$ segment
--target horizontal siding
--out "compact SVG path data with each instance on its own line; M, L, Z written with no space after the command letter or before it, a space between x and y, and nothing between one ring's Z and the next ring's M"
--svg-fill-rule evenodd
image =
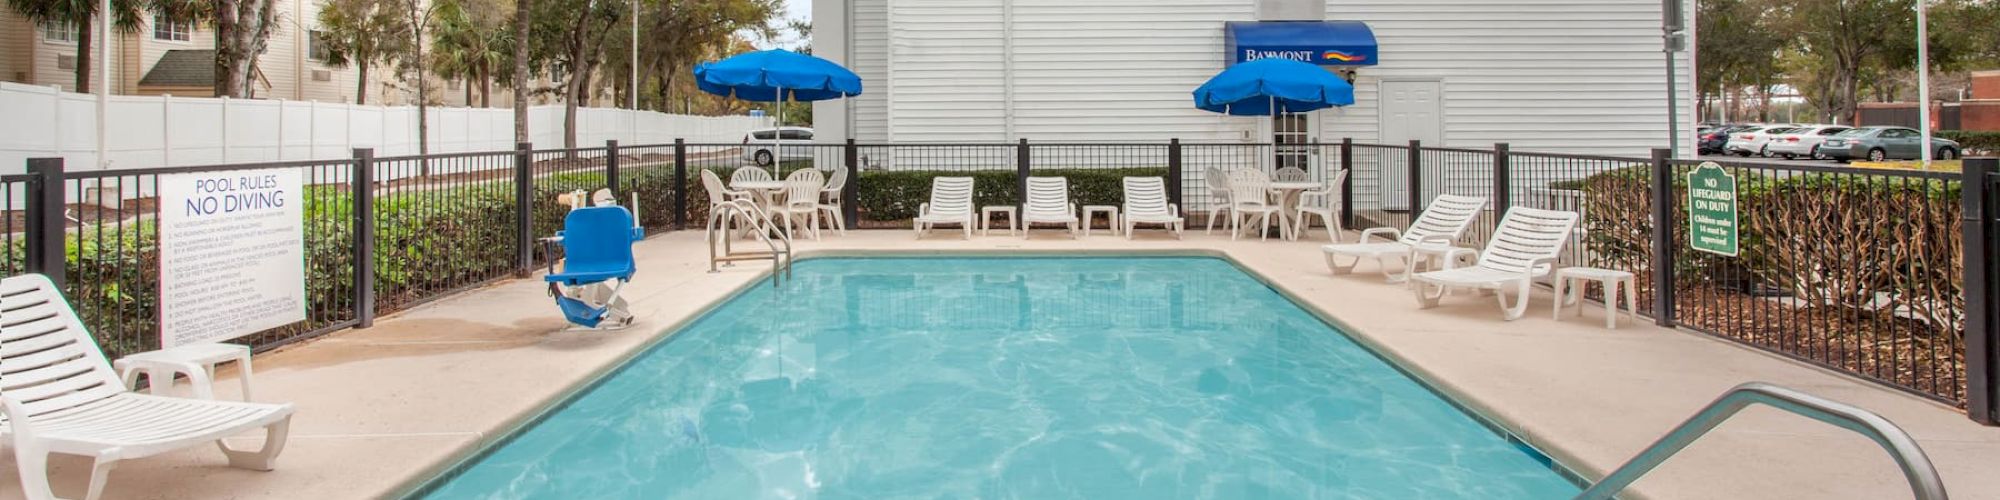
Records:
M1004 65L1002 45L1002 0L889 0L889 49L892 60L887 71L893 87L889 105L890 141L1000 141L1005 139L1004 100Z
M848 34L854 69L864 82L864 93L850 100L850 110L854 115L852 136L862 142L879 142L888 140L889 133L887 105L894 92L892 83L887 79L889 59L888 0L848 0L854 2L852 10L852 33Z

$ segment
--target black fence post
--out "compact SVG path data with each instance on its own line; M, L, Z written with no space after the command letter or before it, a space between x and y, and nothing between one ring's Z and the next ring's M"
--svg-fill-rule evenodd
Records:
M1493 211L1496 216L1503 216L1512 205L1511 194L1511 184L1510 161L1509 155L1510 147L1509 143L1495 143L1493 151ZM1498 223L1496 218L1496 228Z
M840 194L841 198L842 217L848 230L858 228L859 186L861 175L858 148L854 139L847 138L843 147L843 164L847 171L847 179Z
M1663 327L1674 327L1676 323L1675 314L1676 310L1675 267L1677 248L1675 237L1675 198L1673 167L1669 161L1672 151L1664 148L1654 148L1652 152L1652 177L1651 181L1652 221L1651 277L1653 288L1653 302L1652 307L1656 323Z
M673 182L675 194L673 219L676 230L687 230L688 200L689 199L686 143L684 138L675 138L673 150L674 166L674 178Z
M1408 177L1407 182L1408 188L1407 199L1410 219L1413 223L1423 209L1422 184L1422 145L1420 140L1411 140L1408 145L1407 172Z
M515 226L517 248L515 272L517 277L524 277L528 275L533 266L532 207L532 143L522 142L517 144L515 163Z
M26 199L26 234L25 265L28 272L46 275L60 290L66 286L66 194L64 180L64 158L32 158L27 160L27 173L32 175Z
M1167 156L1167 175L1165 182L1169 203L1177 207L1182 206L1183 198L1182 187L1183 181L1182 177L1184 171L1181 142L1179 138L1174 138L1169 141Z
M2000 323L1996 323L1996 311L1993 304L1995 288L2000 282L1996 280L1994 261L2000 258L2000 248L1996 248L1994 178L2000 171L2000 159L1983 158L1964 160L1961 180L1964 317L1963 321L1967 378L1966 394L1968 417L1984 425L2000 425Z
M1355 222L1352 187L1355 182L1353 168L1353 149L1354 143L1352 137L1344 137L1341 143L1339 153L1341 167L1348 172L1348 177L1341 187L1341 214L1343 227L1353 229Z
M1024 212L1024 204L1027 181L1030 174L1030 166L1031 156L1027 138L1018 138L1016 165L1017 163L1017 190L1015 212L1016 216Z
M354 160L351 183L352 203L354 282L353 299L355 303L356 323L355 328L370 328L377 315L375 287L376 282L374 252L376 237L376 227L374 213L374 152L372 148L357 148L352 151Z
M617 200L621 198L620 179L620 152L618 140L606 140L606 171L607 183L606 188L610 190L614 198L614 204L620 204Z

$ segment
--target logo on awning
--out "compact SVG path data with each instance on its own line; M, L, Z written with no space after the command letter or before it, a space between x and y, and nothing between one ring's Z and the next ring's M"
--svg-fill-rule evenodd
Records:
M1336 61L1346 63L1351 63L1365 61L1369 58L1366 55L1352 54L1346 52L1334 50L1326 50L1321 55L1321 59L1327 61Z

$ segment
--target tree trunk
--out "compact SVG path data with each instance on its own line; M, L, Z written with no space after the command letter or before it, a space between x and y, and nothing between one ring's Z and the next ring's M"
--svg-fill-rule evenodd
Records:
M94 19L86 19L74 24L78 25L77 53L75 59L75 79L74 86L76 93L91 93L92 84L92 48L94 41Z
M518 144L530 141L528 126L528 90L529 72L530 0L515 0L516 5L514 21L515 37L513 52L513 77L512 81L514 125L515 139Z
M464 107L473 107L475 100L475 86L471 80L469 76L462 80L464 100Z
M365 60L359 60L357 63L357 104L367 104L366 96L368 84L369 66L369 62Z
M490 108L491 72L488 68L483 67L478 70L480 87L479 92L481 108Z

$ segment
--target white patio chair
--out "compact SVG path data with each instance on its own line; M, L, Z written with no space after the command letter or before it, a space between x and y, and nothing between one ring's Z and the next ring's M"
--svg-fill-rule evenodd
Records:
M1267 239L1270 225L1283 222L1273 218L1282 218L1282 207L1269 198L1271 180L1260 171L1253 169L1238 169L1230 173L1228 182L1230 186L1231 198L1231 232L1232 240L1239 239L1246 218L1253 218L1259 228L1260 239Z
M733 191L728 189L714 171L702 168L700 175L703 186L708 195L710 212L718 210L721 205L737 203L741 200L750 200L751 194L746 191ZM746 237L757 224L746 214L736 213L728 220L724 221L724 233L731 226L740 227Z
M110 472L120 460L141 458L184 448L215 443L234 467L270 471L287 441L292 405L168 397L130 392L57 288L44 276L30 274L0 279L0 360L7 374L0 381L0 442L11 443L25 496L33 500L56 499L50 486L47 467L49 454L78 455L94 460L84 499L99 499ZM154 360L127 360L141 370L183 374L205 386L209 375L203 366ZM233 450L220 440L261 427L267 433L259 451Z
M1341 193L1342 187L1347 178L1349 170L1338 170L1320 189L1306 191L1300 194L1296 210L1298 217L1295 221L1293 235L1295 239L1303 235L1309 227L1310 216L1318 216L1327 228L1330 243L1339 243L1339 238L1344 228L1337 214L1341 207Z
M1022 225L1022 237L1026 239L1035 224L1064 224L1069 231L1071 237L1076 238L1079 220L1076 204L1070 200L1067 179L1059 176L1032 176L1027 179L1027 191L1023 201Z
M848 169L843 167L834 169L832 174L828 178L826 186L820 193L818 208L839 235L845 236L845 227L842 193L848 177Z
M1184 220L1181 216L1176 205L1169 203L1163 177L1124 177L1123 182L1124 200L1121 215L1123 219L1124 230L1128 240L1134 237L1134 231L1139 224L1159 224L1174 234L1178 240L1182 237L1184 229Z
M1229 172L1223 169L1211 167L1204 171L1204 180L1207 190L1210 195L1210 210L1204 234L1210 234L1217 220L1231 208L1231 191L1228 184ZM1233 220L1225 220L1225 230L1234 231Z
M771 172L759 167L747 166L738 168L732 172L730 180L731 184L748 181L768 181L775 180Z
M1495 295L1507 321L1518 319L1526 310L1533 280L1554 271L1562 250L1579 218L1578 213L1521 207L1509 209L1473 266L1457 268L1451 267L1458 257L1473 252L1468 249L1455 249L1445 258L1446 269L1416 274L1412 277L1416 296L1422 308L1434 308L1451 288L1471 288ZM1511 290L1515 296L1510 300L1507 293Z
M807 228L815 241L820 239L818 214L820 210L820 194L825 185L824 176L819 170L812 168L802 168L787 176L782 196L769 203L764 209L766 214L775 219L783 218L785 233L796 239L795 222Z
M1277 182L1306 182L1310 181L1309 175L1304 169L1297 167L1283 167L1275 170L1271 178Z
M1420 244L1449 245L1458 240L1487 204L1487 198L1444 194L1437 196L1406 232L1384 227L1365 229L1355 244L1325 244L1322 248L1328 266L1334 274L1349 274L1364 259L1373 259L1389 283L1402 283L1417 266L1416 246ZM1386 260L1391 257L1404 259L1403 274L1393 274ZM1343 256L1353 258L1353 262L1343 265L1336 259ZM1371 243L1370 238L1381 234L1385 241Z
M973 204L974 182L973 177L935 177L929 202L920 205L917 216L912 223L919 239L928 230L939 224L959 224L963 229L965 239L970 240L975 219Z

